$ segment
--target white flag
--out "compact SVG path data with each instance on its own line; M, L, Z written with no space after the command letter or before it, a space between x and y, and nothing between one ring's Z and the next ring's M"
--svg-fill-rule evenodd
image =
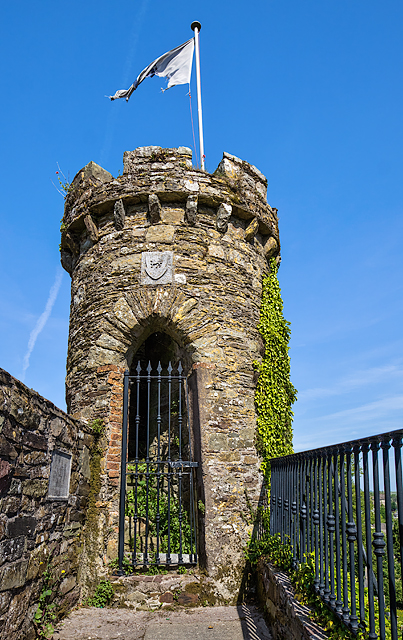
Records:
M142 71L128 90L118 90L113 96L109 96L111 100L122 98L128 100L133 92L145 78L154 76L155 75L169 78L167 89L176 85L190 83L191 71L194 47L194 38L191 39L174 49L166 53L155 60Z

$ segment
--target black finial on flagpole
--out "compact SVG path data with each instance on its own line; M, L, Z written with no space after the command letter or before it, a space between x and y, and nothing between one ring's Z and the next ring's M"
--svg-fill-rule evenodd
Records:
M201 23L198 21L193 21L191 25L191 29L194 31L196 27L200 33L201 27Z

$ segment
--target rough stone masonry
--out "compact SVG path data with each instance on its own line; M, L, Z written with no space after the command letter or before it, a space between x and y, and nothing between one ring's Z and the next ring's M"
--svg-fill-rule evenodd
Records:
M279 254L277 211L266 202L267 180L255 167L225 152L214 175L193 168L190 148L142 147L124 154L124 174L117 179L92 161L77 174L67 195L62 228L61 260L73 280L66 385L68 411L73 417L88 421L101 417L106 423L107 446L100 464L101 490L96 504L98 531L84 550L83 579L87 570L87 583L105 572L106 563L117 556L119 482L122 418L123 376L144 340L155 331L167 333L185 354L191 396L193 433L199 438L198 498L205 503L205 514L199 513L200 558L213 582L216 598L222 602L235 599L244 568L243 551L251 527L250 506L257 505L261 482L258 458L254 444L256 420L254 401L256 378L253 362L261 359L263 345L257 329L262 291L262 279L269 269L269 258Z

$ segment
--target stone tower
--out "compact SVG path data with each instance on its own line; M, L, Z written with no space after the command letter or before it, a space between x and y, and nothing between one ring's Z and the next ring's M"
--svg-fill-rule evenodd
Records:
M117 556L119 481L121 455L123 372L131 367L148 336L164 334L174 343L183 360L191 397L190 425L195 443L195 456L199 464L197 472L197 500L202 506L198 516L200 561L212 579L219 599L229 601L235 596L243 573L243 549L251 530L249 504L257 505L261 483L259 461L254 444L256 421L254 398L256 376L253 363L261 358L263 345L257 329L262 291L262 278L269 270L268 258L279 253L277 211L266 204L267 179L253 166L225 152L214 175L193 168L190 148L143 147L124 154L124 174L116 179L92 161L77 174L66 199L61 246L62 265L72 276L72 292L66 386L68 413L87 421L102 418L106 427L96 507L98 527L86 551L99 575L108 560Z

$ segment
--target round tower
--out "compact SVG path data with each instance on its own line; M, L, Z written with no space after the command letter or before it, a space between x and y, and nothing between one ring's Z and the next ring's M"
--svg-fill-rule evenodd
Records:
M138 382L139 404L135 407L136 376L147 375L147 362L160 363L162 379L169 380L168 367L181 367L179 376L187 390L179 408L181 427L189 433L186 444L193 458L195 478L193 504L198 559L212 578L219 600L232 600L242 577L244 548L251 530L250 505L257 506L261 484L259 461L254 444L256 421L254 398L256 382L254 362L261 360L263 344L257 329L262 293L262 277L269 271L269 258L280 253L276 210L266 202L267 179L253 166L226 153L213 175L194 168L190 148L143 147L124 154L124 174L117 179L92 161L77 174L66 198L61 247L62 264L72 277L72 291L66 385L68 412L89 422L102 418L105 429L96 504L97 534L87 539L87 552L94 560L97 571L102 572L105 563L117 556L124 385L124 371L129 371L131 381L128 417L129 441L128 456L137 459L136 491L145 468L141 466L154 445L162 452L164 423L168 424L164 402L158 399L158 408L143 403L148 422L138 417L147 382ZM147 453L138 451L147 441ZM147 426L147 436L137 435ZM156 473L165 467L158 461Z

